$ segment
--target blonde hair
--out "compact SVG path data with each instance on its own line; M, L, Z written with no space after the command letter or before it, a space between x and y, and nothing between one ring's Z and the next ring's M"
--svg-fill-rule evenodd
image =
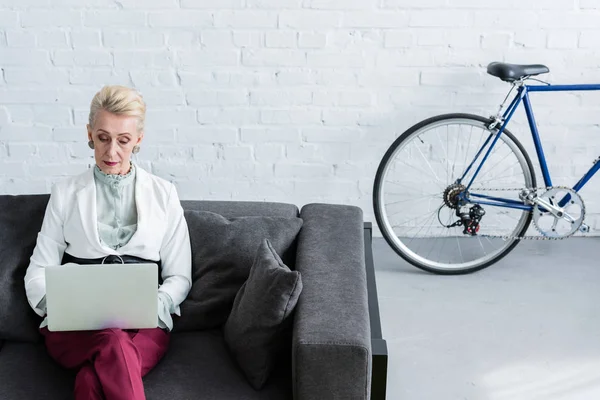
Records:
M96 93L90 105L89 122L90 127L94 126L95 121L98 111L103 110L114 114L132 116L137 117L138 121L137 128L140 133L144 128L146 106L141 94L134 89L125 86L115 85L108 85L103 87L100 91Z

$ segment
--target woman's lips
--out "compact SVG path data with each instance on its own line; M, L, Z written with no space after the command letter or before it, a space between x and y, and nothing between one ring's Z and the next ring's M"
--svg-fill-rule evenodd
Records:
M104 161L105 164L109 166L115 166L119 163L117 162L110 162Z

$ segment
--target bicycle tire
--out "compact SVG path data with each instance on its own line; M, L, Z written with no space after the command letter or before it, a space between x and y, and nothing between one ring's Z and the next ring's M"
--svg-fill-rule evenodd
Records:
M400 247L392 235L396 236L385 223L382 207L380 202L381 196L380 192L383 186L383 176L391 158L404 141L412 137L413 133L423 130L428 126L439 122L457 120L469 120L488 125L492 120L473 114L453 113L435 116L422 121L414 125L399 136L395 140L385 153L378 167L374 182L373 195L374 210L376 221L385 240L396 253L412 265L422 270L439 275L459 275L472 273L483 269L497 262L513 250L520 240L516 239L510 239L511 243L500 252L492 258L467 268L441 269L420 261ZM532 162L524 147L510 131L505 129L502 134L512 142L521 154L528 170L524 174L528 187L536 187L536 177ZM515 236L519 237L524 235L530 224L532 217L530 210L525 217L523 226Z

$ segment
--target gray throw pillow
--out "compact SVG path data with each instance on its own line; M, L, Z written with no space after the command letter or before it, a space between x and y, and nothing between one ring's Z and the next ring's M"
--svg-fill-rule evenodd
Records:
M187 298L181 305L181 317L174 317L174 332L221 328L229 316L237 292L247 279L259 244L266 238L270 240L274 248L287 265L293 266L296 253L296 237L302 225L302 219L298 218L251 216L228 219L219 214L206 211L185 211L185 216L189 231L192 250L192 288Z
M224 327L224 339L231 353L253 387L258 390L264 386L278 358L286 349L287 340L286 329L291 322L291 316L302 290L301 276L299 272L290 270L283 262L266 238L259 246L249 277L237 293L232 311Z
M24 278L43 220L46 207L49 199L49 195L21 195L17 196L1 195L0 200L0 339L24 341L38 341L42 337L37 329L42 319L29 307L26 295Z

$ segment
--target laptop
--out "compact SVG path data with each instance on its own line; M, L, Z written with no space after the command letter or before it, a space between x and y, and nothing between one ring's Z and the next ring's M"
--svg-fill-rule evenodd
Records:
M69 263L61 266L50 266L45 268L46 290L46 302L49 331L66 331L99 330L109 328L134 329L154 328L158 327L158 265L153 263L135 264L101 264L81 265Z

